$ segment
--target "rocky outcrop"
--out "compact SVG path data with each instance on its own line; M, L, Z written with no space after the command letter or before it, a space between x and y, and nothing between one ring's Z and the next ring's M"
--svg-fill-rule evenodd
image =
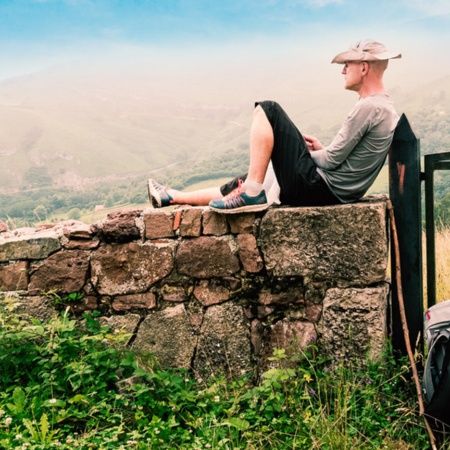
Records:
M369 355L374 359L381 355L387 324L386 315L389 287L386 280L388 237L385 198L377 197L356 204L311 208L279 207L258 214L219 215L206 208L188 207L170 211L153 209L120 211L93 225L73 221L26 229L10 230L5 226L0 229L0 290L18 298L22 305L21 312L45 318L56 312L55 294L59 305L69 306L75 315L95 309L100 311L102 323L130 335L128 342L137 351L153 354L164 366L190 368L200 379L221 372L239 374L256 368L263 370L270 366L270 358L275 348L284 348L289 356L300 352L311 343L316 343L333 357L344 358L351 354Z

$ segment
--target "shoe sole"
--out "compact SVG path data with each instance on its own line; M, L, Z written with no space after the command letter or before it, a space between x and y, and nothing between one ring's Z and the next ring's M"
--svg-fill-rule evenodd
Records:
M216 208L212 206L209 206L210 209L215 212L219 213L228 214L232 214L248 212L258 212L263 211L269 208L269 203L253 205L248 205L236 208L228 209L224 209Z
M148 195L153 208L161 208L162 203L161 198L158 192L151 182L149 180L147 183L148 191Z

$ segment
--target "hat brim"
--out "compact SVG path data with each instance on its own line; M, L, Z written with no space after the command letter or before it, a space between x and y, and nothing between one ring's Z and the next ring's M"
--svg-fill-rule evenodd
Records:
M402 57L401 53L387 52L380 53L375 55L367 52L360 52L352 50L347 50L336 55L330 63L344 64L348 62L376 61L401 58Z

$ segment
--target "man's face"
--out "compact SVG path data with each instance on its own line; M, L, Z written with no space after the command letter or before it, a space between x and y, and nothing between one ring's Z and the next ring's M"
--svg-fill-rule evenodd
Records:
M345 89L352 90L358 92L362 85L363 81L363 74L366 73L368 64L367 62L346 62L341 73L345 75Z

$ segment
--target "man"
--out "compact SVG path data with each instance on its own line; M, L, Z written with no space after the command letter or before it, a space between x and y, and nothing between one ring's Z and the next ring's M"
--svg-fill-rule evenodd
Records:
M400 58L401 54L388 52L382 43L371 40L357 42L347 51L338 54L331 62L344 65L342 72L345 77L345 88L359 93L359 100L348 116L337 135L328 146L324 147L316 137L301 134L281 107L275 101L256 102L250 136L250 163L248 173L220 187L187 192L169 189L150 179L148 185L150 199L154 208L175 204L209 205L212 210L221 213L237 213L265 210L272 202L296 206L317 206L358 201L367 191L382 168L398 121L398 116L384 88L383 77L389 59Z

